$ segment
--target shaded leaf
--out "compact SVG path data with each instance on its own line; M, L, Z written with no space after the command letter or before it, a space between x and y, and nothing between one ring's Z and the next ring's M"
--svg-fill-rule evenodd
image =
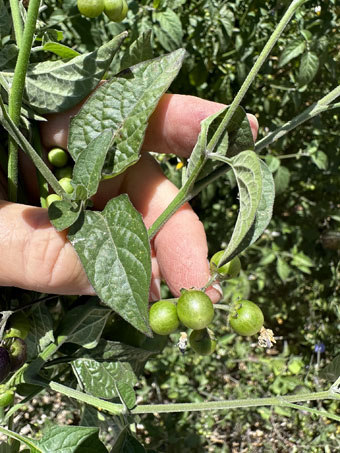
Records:
M281 258L279 257L277 258L276 269L278 274L281 280L285 283L287 280L289 276L291 270L290 266Z
M42 439L36 442L40 450L45 453L91 453L95 452L98 453L107 453L107 450L98 437L99 429L94 427L68 426L53 426L44 431Z
M340 355L339 355L333 359L332 362L325 367L320 371L320 377L326 379L330 381L336 381L340 376Z
M59 340L66 338L66 342L74 343L82 346L85 348L93 348L97 345L106 322L106 320L110 313L110 310L99 305L96 297L94 297L84 305L79 306L68 311L65 317L64 317L58 330L58 336Z
M30 329L27 337L25 341L27 345L27 350L28 358L30 359L36 356L47 347L50 343L54 342L53 324L53 320L51 314L47 308L45 303L40 303L33 306L30 312Z
M319 66L319 59L317 55L313 52L308 51L301 57L300 67L298 75L298 80L301 85L305 85L311 82L317 74Z
M120 62L120 71L124 70L141 62L149 60L153 58L153 51L151 43L151 30L149 30L141 34L126 50Z
M278 169L274 177L275 186L275 190L276 194L280 194L286 191L286 190L289 186L290 180L290 172L287 167L285 167L281 165Z
M102 212L92 211L84 211L75 224L69 230L68 237L75 249L84 267L86 273L94 289L101 300L137 329L145 333L150 334L148 323L148 300L151 271L150 249L147 232L141 216L134 208L126 195L122 195L109 201Z
M154 110L160 98L176 76L182 64L184 56L184 50L179 50L170 54L142 63L122 72L96 90L71 122L68 145L71 156L76 160L84 148L104 130L111 129L114 138L113 147L108 156L104 169L104 176L112 177L122 172L129 166L135 163L139 158L139 151L143 142L148 119Z
M297 57L303 53L305 51L306 45L305 41L301 39L296 39L285 45L284 51L283 51L279 60L279 68L283 67L285 65L293 59Z
M322 151L317 151L311 155L311 158L315 165L321 170L326 170L328 167L328 159L327 154Z
M115 53L119 48L123 40L126 36L126 32L121 34L91 53L78 56L70 60L47 61L35 64L29 66L26 77L24 98L28 105L40 113L60 112L69 109L85 98L98 84L109 67ZM9 72L2 73L10 85L14 74Z
M170 9L166 9L165 11L159 12L154 12L154 19L158 22L159 26L154 26L154 32L161 45L165 50L170 51L176 50L182 46L183 31L181 22L178 16L175 12Z
M80 214L81 210L81 206L80 204L75 207L74 208L70 200L61 200L52 203L48 209L49 218L51 222L57 231L61 231L65 229L70 227L78 218Z

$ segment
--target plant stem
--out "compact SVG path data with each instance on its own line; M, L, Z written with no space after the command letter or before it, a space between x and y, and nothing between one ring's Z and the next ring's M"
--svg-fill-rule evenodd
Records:
M28 9L26 22L24 30L14 73L11 89L9 95L9 115L17 127L19 124L22 100L25 84L25 80L36 24L40 4L40 0L30 0ZM16 143L10 136L9 143L8 172L8 180L9 200L15 202L17 201L18 178L18 148Z
M330 105L336 98L340 96L340 85L333 90L325 96L318 101L306 109L300 114L291 120L287 122L282 126L271 132L265 137L258 141L255 146L255 151L260 152L264 148L273 142L277 140L301 124L322 113L331 109L340 108L340 103Z
M217 144L240 103L247 92L251 84L262 66L266 60L277 41L292 17L296 11L306 0L293 0L289 7L277 26L261 52L253 67L244 81L240 89L236 95L227 111L227 112L212 138L207 147L207 152L211 154Z
M38 182L41 208L42 207L47 209L47 204L46 199L48 195L49 191L48 188L48 184L40 172L36 169L37 178ZM42 151L40 139L39 131L36 126L35 128L34 126L33 135L33 145L39 156L42 158Z
M156 413L204 411L209 410L219 410L246 407L253 407L277 405L281 406L293 402L307 401L329 399L334 399L334 396L328 391L321 392L310 393L278 397L262 398L248 399L228 400L194 403L181 403L167 404L145 405L139 405L131 411L133 414Z
M195 180L202 168L206 159L202 156L196 165L190 176L186 182L182 187L176 196L172 201L162 213L155 221L151 226L148 231L148 236L150 240L152 239L159 230L165 223L185 202L189 201L192 197L190 192L194 184Z
M2 117L0 116L1 121L3 126L9 133L11 137L30 157L38 170L54 191L59 195L66 198L69 196L63 189L54 175L42 159L37 153L20 131L9 116L2 101L0 96L0 107L2 111Z
M51 389L70 397L86 403L100 409L108 411L109 413L117 415L122 413L124 409L122 404L115 404L93 396L84 393L68 387L53 381L49 385Z
M16 42L19 49L21 48L23 36L23 27L21 15L20 13L19 2L18 0L10 0L10 4L12 19L15 36Z

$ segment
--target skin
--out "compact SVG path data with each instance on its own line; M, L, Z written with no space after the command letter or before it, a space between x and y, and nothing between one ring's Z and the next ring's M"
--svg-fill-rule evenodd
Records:
M49 222L46 209L33 206L37 201L37 189L33 181L34 169L25 156L21 156L22 169L26 179L25 185L29 192L31 205L15 204L5 201L6 195L4 178L0 179L0 286L13 286L50 294L65 294L90 295L94 293L75 251L66 238L66 231L57 232ZM164 94L150 119L145 138L141 158L138 163L116 178L103 181L94 199L94 208L101 211L109 199L121 193L127 193L137 210L142 214L145 223L148 228L176 195L178 190L163 174L158 164L147 151L162 153L173 153L183 157L189 156L195 144L200 128L200 122L206 117L222 109L224 105L190 96ZM165 224L152 241L152 278L150 290L150 300L158 300L160 296L160 280L165 280L174 296L179 296L181 288L203 287L209 278L208 250L205 233L201 222L187 203ZM76 114L80 105L64 113L47 115L48 121L41 124L41 139L45 148L60 147L67 149L67 138L70 118ZM214 302L218 301L221 295L220 287L209 287L207 293ZM248 115L255 141L258 128L257 119L252 115Z

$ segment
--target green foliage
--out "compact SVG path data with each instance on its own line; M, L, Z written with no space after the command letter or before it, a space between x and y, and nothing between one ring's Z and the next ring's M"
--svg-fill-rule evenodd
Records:
M241 298L254 299L264 312L267 327L273 330L278 343L267 352L230 332L226 315L215 316L216 351L211 357L199 357L189 348L183 356L175 346L179 337L174 333L166 350L150 362L150 357L165 346L166 338L148 338L148 295L151 272L149 238L141 218L124 195L109 202L103 212L85 210L102 177L113 177L138 161L147 121L166 89L230 104L284 12L287 2L180 0L129 1L129 11L123 23L113 23L103 15L89 21L80 15L74 1L46 0L36 31L36 46L27 75L22 122L30 134L30 119L40 114L67 109L86 97L104 76L110 80L96 91L72 122L68 146L75 163L72 180L75 190L49 207L50 220L59 231L70 227L68 235L83 263L91 283L100 298L75 298L63 296L37 303L36 294L16 289L0 292L1 307L11 310L27 304L31 328L26 340L30 372L21 369L12 377L18 387L28 384L34 393L58 378L71 392L82 391L87 404L75 426L46 427L39 442L19 435L18 439L32 451L107 451L106 444L113 451L146 451L133 435L129 413L138 401L147 403L196 402L293 394L320 391L339 377L339 264L339 171L340 165L339 106L314 118L270 144L257 155L245 110L256 114L260 122L260 138L290 120L339 84L339 7L335 1L306 2L295 15L242 101L227 127L216 140L216 134L228 109L203 121L200 137L182 175L175 168L177 159L169 156L162 160L163 169L177 185L186 184L188 197L200 193L192 202L207 231L210 255L223 248L225 261L242 252L243 272L223 285L224 302L231 305ZM339 446L336 422L326 423L319 413L305 415L286 405L248 409L161 415L142 415L137 426L138 437L155 451L184 453L207 450L226 452L243 447L245 439L259 451L306 451L316 453L326 446L335 451ZM6 105L18 51L14 42L9 5L0 0L0 70L1 98ZM29 155L28 146L1 109L0 118L3 126ZM119 405L120 417L95 409L107 403ZM339 416L336 401L323 401L322 408L332 416ZM204 180L219 172L225 175L202 188ZM108 441L98 439L98 426L102 433L113 433ZM312 403L306 409L322 410L320 405ZM326 350L315 349L322 342Z

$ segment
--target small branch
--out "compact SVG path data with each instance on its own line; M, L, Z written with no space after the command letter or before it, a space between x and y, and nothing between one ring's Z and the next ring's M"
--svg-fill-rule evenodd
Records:
M269 55L272 49L281 35L285 28L296 11L306 0L293 0L289 7L277 26L261 52L253 67L244 81L240 89L228 109L226 114L209 143L207 147L207 152L211 154L221 137L239 105L259 71Z
M324 112L338 108L340 108L340 103L331 104L336 98L340 96L340 85L333 90L317 102L312 105L306 109L300 114L291 120L287 122L282 126L271 132L266 136L257 142L255 146L255 151L258 153L264 148L266 147L303 123Z
M11 12L14 31L16 42L19 49L20 49L22 45L23 33L23 27L21 15L20 13L19 2L18 0L10 0L10 6Z
M22 100L25 84L25 80L33 39L36 27L36 23L39 11L40 0L30 0L28 9L26 22L19 51L10 92L9 95L9 115L17 127L19 125ZM8 172L8 181L9 201L16 202L17 200L18 178L18 149L17 144L10 136L9 143ZM11 4L18 3L12 0Z

